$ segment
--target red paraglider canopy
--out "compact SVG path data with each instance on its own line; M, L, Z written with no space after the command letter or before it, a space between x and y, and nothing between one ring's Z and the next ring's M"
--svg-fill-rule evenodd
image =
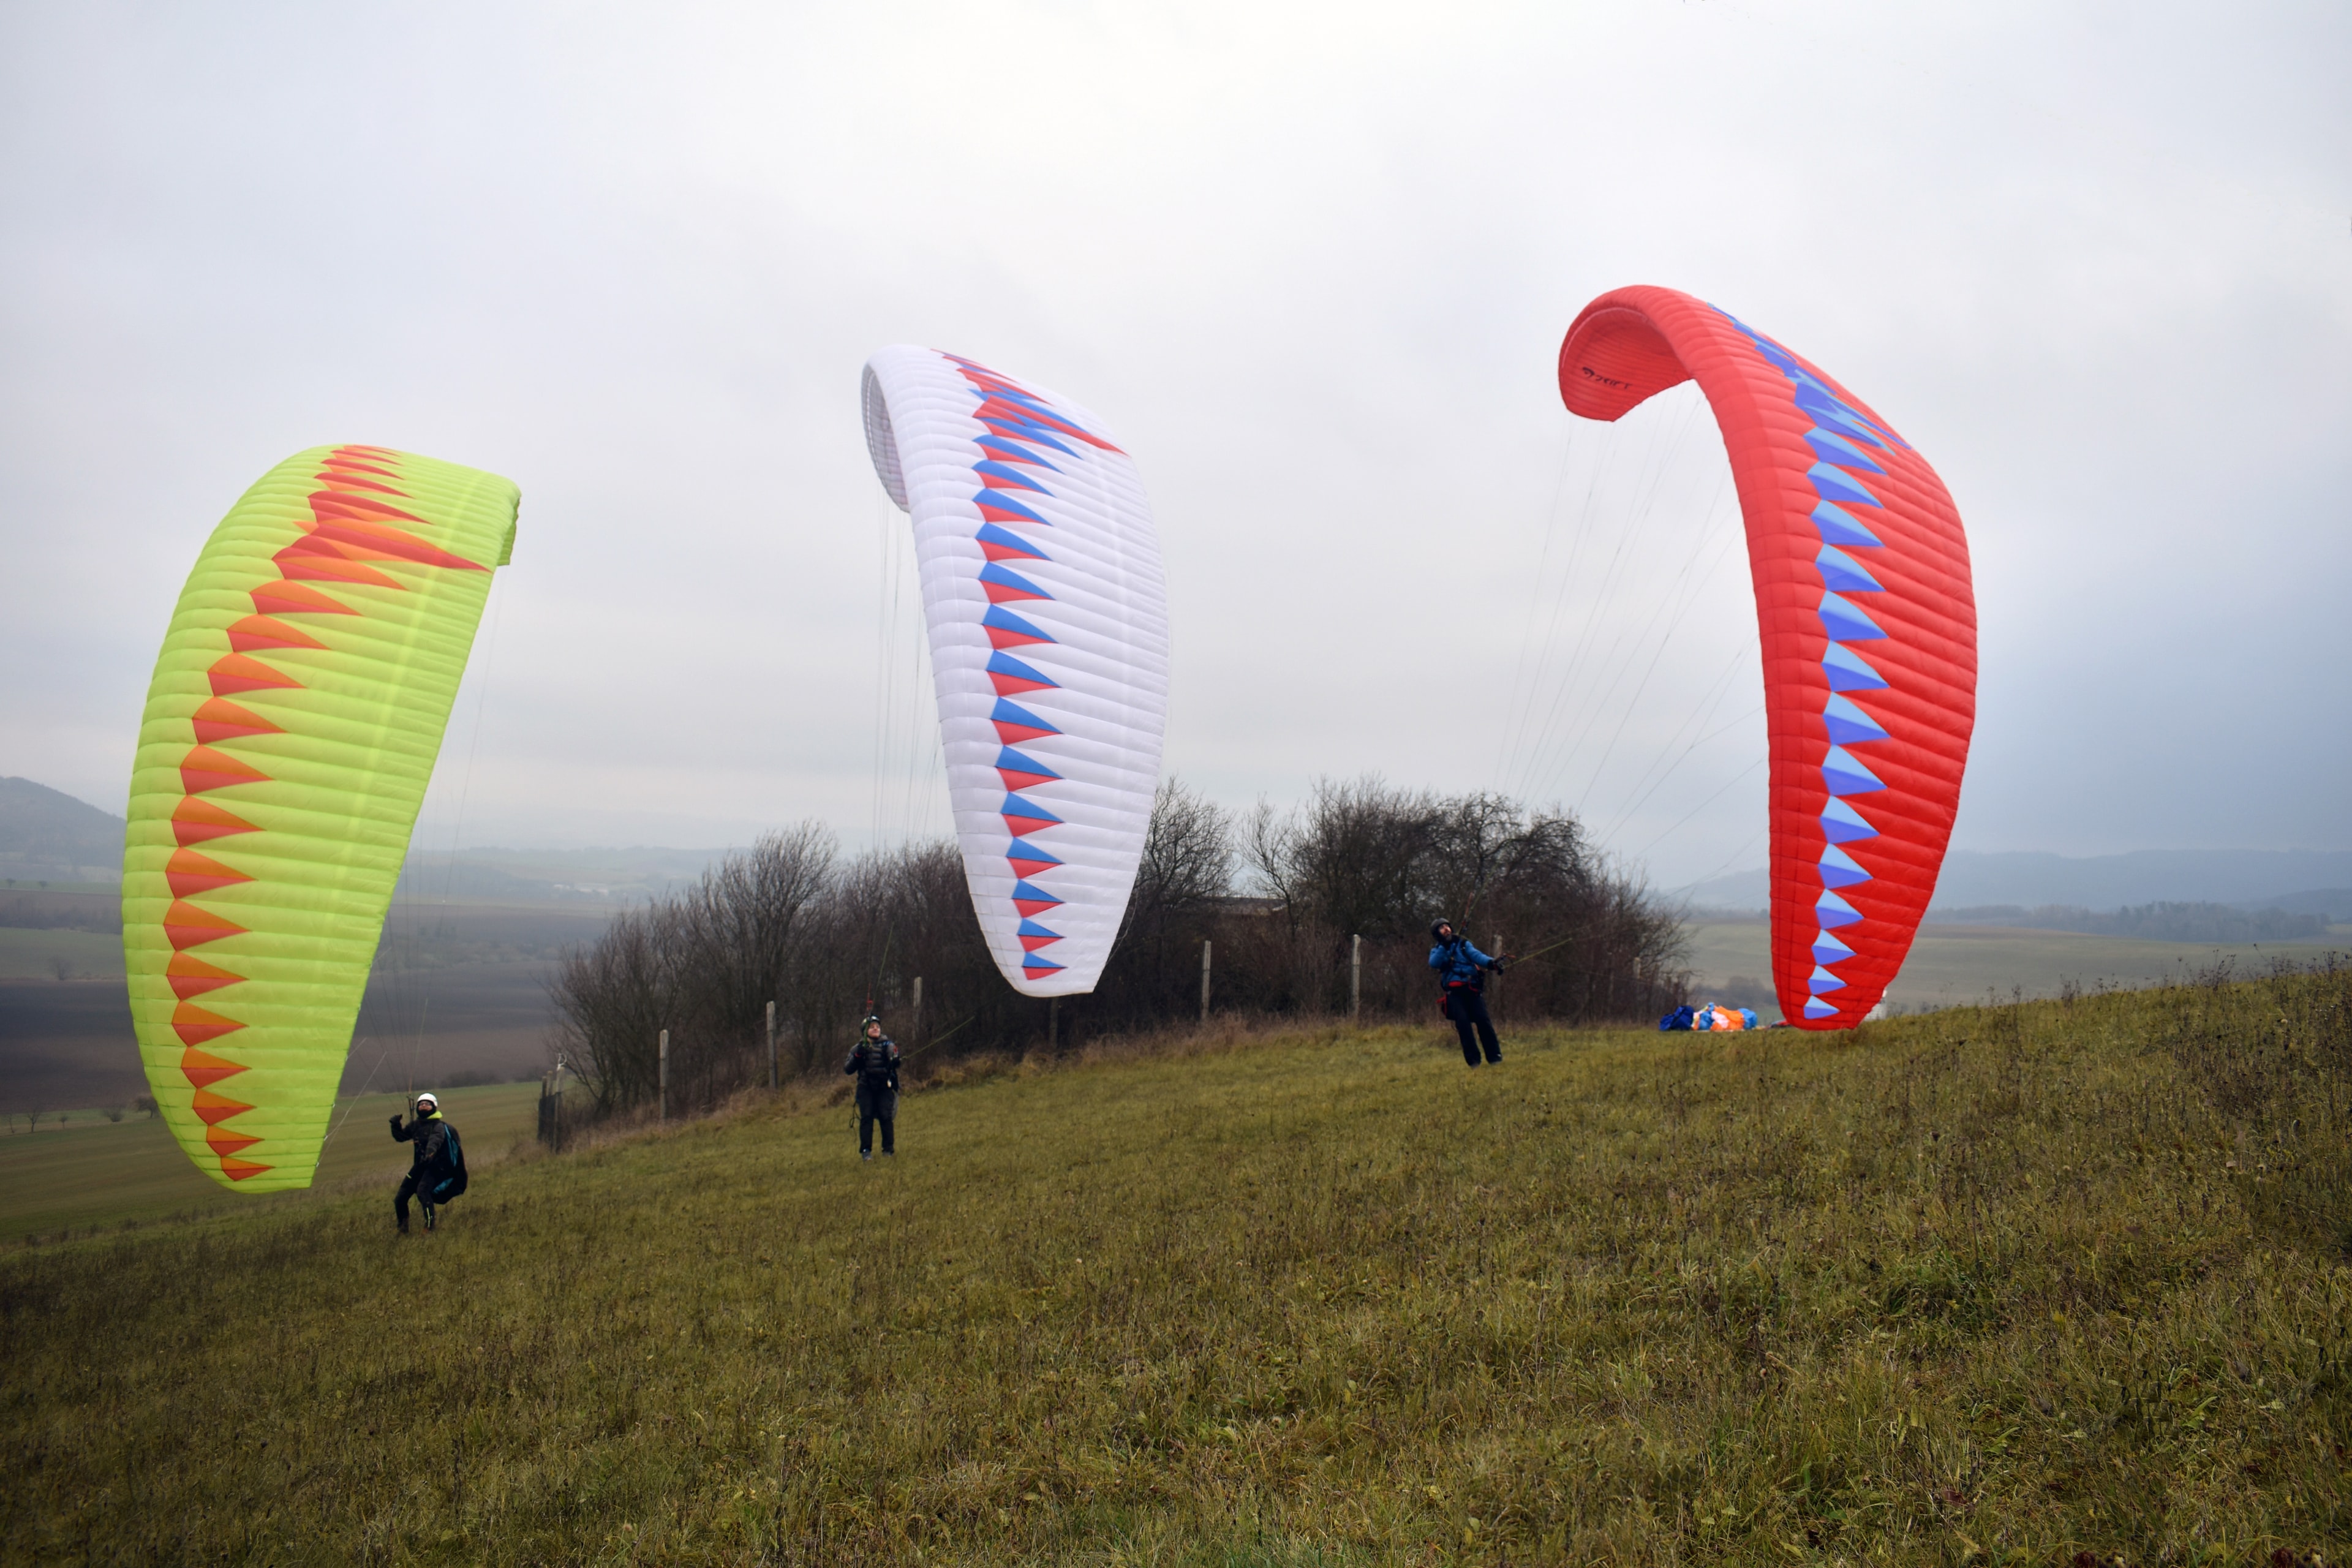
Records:
M1581 310L1563 342L1558 368L1562 399L1572 414L1612 422L1658 392L1696 378L1722 430L1744 518L1760 628L1769 731L1772 952L1776 989L1789 1021L1820 1029L1850 1027L1875 1005L1903 963L1932 894L1957 810L1975 713L1975 612L1966 535L1949 494L1927 462L1870 408L1807 361L1708 304L1672 289L1635 286L1603 294Z

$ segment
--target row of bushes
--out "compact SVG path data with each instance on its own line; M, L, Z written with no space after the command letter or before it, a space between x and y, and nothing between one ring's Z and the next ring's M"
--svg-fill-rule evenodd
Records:
M658 1034L669 1031L671 1110L710 1104L766 1073L766 1008L775 1003L782 1072L791 1076L836 1062L870 1000L908 1053L1025 1052L1053 1039L1066 1049L1091 1037L1171 1026L1199 1017L1202 942L1213 944L1212 1005L1220 1012L1333 1015L1348 1006L1354 937L1361 937L1360 997L1367 1015L1394 1016L1433 1008L1427 924L1447 912L1480 941L1531 955L1496 991L1498 1012L1580 1022L1656 1016L1685 997L1680 922L1636 880L1606 865L1574 818L1486 795L1450 796L1396 789L1376 779L1319 784L1303 807L1234 816L1171 780L1159 790L1125 924L1095 993L1049 1005L1017 994L1000 977L975 920L955 843L938 839L845 858L829 829L806 823L725 858L692 890L617 916L600 940L565 959L553 984L558 1047L607 1115L648 1102L656 1094Z

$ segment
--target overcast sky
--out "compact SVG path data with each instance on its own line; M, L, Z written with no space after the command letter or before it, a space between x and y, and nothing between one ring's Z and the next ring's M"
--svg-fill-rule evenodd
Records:
M1224 5L5 5L0 29L0 765L119 811L155 647L196 549L245 486L294 450L331 440L383 443L508 474L525 497L513 567L500 574L421 831L423 844L718 845L814 815L856 840L946 826L903 531L865 456L856 395L865 355L896 341L954 350L1086 403L1139 462L1163 536L1176 639L1167 765L1227 804L1297 799L1319 773L1561 801L1668 886L1763 862L1764 768L1752 610L1720 442L1688 386L1610 427L1572 421L1551 382L1560 334L1593 294L1635 281L1687 289L1790 343L1874 404L1941 471L1971 534L1981 626L1979 721L1955 845L2087 854L2146 847L2352 847L2352 7L1673 3Z

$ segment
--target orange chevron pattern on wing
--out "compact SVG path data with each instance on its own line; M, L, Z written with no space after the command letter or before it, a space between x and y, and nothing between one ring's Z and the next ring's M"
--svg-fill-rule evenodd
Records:
M183 799L175 807L172 818L176 841L182 847L224 837L257 831L257 827L215 803L190 796Z
M386 470L361 466L356 464L331 462L322 466L325 470L319 477L330 490L347 493L373 493L397 496L404 494L389 486L357 477L360 473L381 473L393 478Z
M310 498L315 519L322 522L333 518L359 521L394 519L428 527L425 519L360 494L339 491L331 488L312 494ZM402 495L395 490L385 493Z
M198 708L192 720L198 742L207 745L256 734L282 733L282 729L245 708L224 698L215 696Z
M311 527L311 537L340 546L341 553L353 560L404 560L422 564L480 571L488 568L438 548L407 531L384 524L360 520L340 521L321 513ZM333 499L329 492L320 492L312 500Z
M185 1047L194 1047L244 1028L244 1024L212 1012L189 1001L181 1001L173 1010L173 1026Z
M217 1156L231 1155L261 1141L257 1136L247 1135L216 1125L207 1128L205 1142ZM256 1169L268 1169L266 1165Z
M214 695L226 698L235 693L264 689L299 689L300 683L254 658L238 652L232 652L215 662L207 674Z
M278 647L323 648L327 646L310 636L271 616L256 614L243 618L230 626L227 632L232 649L240 653L249 653Z
M184 1074L196 1089L202 1089L219 1080L247 1070L247 1067L233 1063L194 1047L184 1048L180 1067Z
M253 1109L250 1104L240 1102L205 1089L198 1089L194 1096L193 1109L196 1116L210 1126Z
M248 929L184 900L174 900L163 918L163 927L173 949L181 950L245 932Z
M306 537L278 552L272 559L289 580L363 584L402 591L404 586L397 580L359 561L345 557L332 543Z
M309 612L352 615L359 613L320 591L282 577L278 580L248 592L257 612L266 615Z
M253 878L193 849L184 847L174 851L165 868L166 879L175 898L184 900L223 887L251 881Z
M268 782L270 776L214 747L201 743L190 749L180 768L184 794L191 795L243 784Z
M166 966L166 977L175 996L182 1001L243 982L245 977L207 963L184 952L175 952ZM243 1070L240 1067L229 1070Z

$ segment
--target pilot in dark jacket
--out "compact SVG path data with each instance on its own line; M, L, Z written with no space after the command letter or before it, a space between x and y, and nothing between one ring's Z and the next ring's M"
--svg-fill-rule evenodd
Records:
M895 1120L899 1087L900 1053L894 1041L885 1034L879 1016L868 1016L861 1025L862 1038L852 1047L842 1071L856 1078L861 1159L871 1160L874 1128L878 1121L881 1130L883 1154L895 1155Z
M419 1199L427 1230L435 1227L436 1213L430 1195L434 1184L451 1171L448 1152L449 1129L439 1114L437 1097L429 1091L417 1097L414 1117L405 1127L397 1113L390 1119L393 1139L413 1143L412 1167L399 1188L394 1205L399 1233L408 1233L408 1203L413 1195Z

